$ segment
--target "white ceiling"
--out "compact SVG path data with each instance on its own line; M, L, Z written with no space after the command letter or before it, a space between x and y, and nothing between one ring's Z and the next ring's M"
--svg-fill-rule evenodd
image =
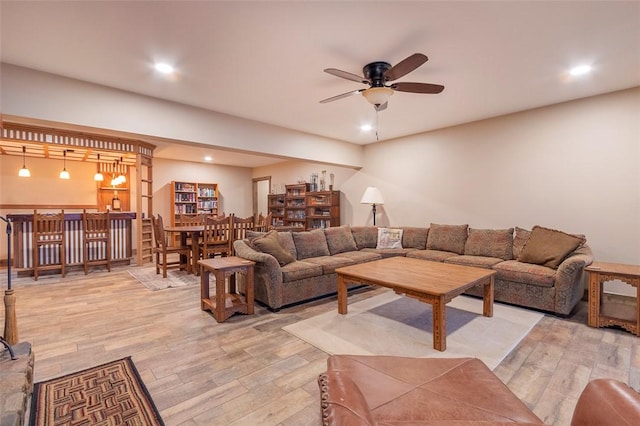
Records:
M483 2L317 1L261 2L175 1L86 1L82 2L50 1L38 2L1 0L1 61L9 63L165 99L361 145L376 142L375 132L362 132L358 127L364 123L376 124L376 111L359 95L322 105L319 100L366 86L322 72L329 66L360 75L365 64L380 60L395 64L416 51L427 55L430 61L399 80L443 84L446 90L438 95L394 93L387 109L378 114L378 133L380 141L640 85L640 2L584 1ZM152 71L153 61L173 63L179 72L174 78L163 78ZM569 78L567 69L578 64L591 64L594 72L580 78ZM176 150L162 143L155 156L170 158ZM180 148L181 158L191 151L194 160L201 161L201 148ZM248 156L244 165L259 165L261 156ZM265 164L278 160L266 157Z

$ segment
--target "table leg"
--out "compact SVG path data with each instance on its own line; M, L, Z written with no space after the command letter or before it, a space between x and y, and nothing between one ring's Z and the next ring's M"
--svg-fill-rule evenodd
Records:
M217 322L221 322L225 321L226 296L225 281L225 275L224 271L220 270L216 270L215 274L216 282L216 290L215 299L216 299L214 316Z
M487 317L493 317L494 291L494 278L495 277L491 276L489 282L484 285L483 300L483 315Z
M191 235L192 246L191 249L191 261L192 273L196 275L200 272L197 267L197 263L199 259L199 232L193 232Z
M444 297L436 298L435 299L432 304L433 316L433 348L440 351L446 351L446 305Z
M246 276L246 283L245 294L247 306L247 314L254 314L254 268L249 266Z
M589 277L588 310L588 325L592 327L600 327L599 322L600 308L602 292L602 284L600 281L598 273L589 271Z
M346 283L342 274L338 274L337 282L338 298L338 310L339 314L347 314L347 287Z
M191 271L193 266L190 263L190 259L186 256L182 254L180 254L180 260L181 264L183 263L187 265L187 272ZM180 241L181 247L186 247L187 239L187 233L183 232L180 232ZM174 241L176 240L171 240Z
M203 269L201 276L201 310L206 310L204 300L209 300L210 296L210 292L209 287L210 284L209 279L209 271Z

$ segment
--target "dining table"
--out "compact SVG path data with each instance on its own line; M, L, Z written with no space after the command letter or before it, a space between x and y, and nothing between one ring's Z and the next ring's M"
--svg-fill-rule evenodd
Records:
M199 275L198 265L197 263L199 259L199 245L201 237L205 228L205 225L184 225L182 226L165 226L164 229L166 232L179 233L180 237L180 244L183 246L187 246L187 242L188 238L191 238L191 252L190 269L194 275Z

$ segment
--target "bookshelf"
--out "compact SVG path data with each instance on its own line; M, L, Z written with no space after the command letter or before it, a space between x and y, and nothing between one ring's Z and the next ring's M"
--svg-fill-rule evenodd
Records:
M171 181L171 210L173 211L171 224L174 226L180 223L180 215L212 214L214 215L218 214L218 185L213 183L186 182L178 181Z
M340 226L340 191L309 191L310 184L299 184L285 185L285 194L272 194L268 196L268 205L269 211L272 215L272 226L277 229L299 231Z

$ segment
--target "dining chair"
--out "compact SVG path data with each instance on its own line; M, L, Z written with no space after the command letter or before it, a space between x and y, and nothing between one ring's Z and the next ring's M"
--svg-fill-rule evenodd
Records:
M224 257L229 256L232 252L232 240L231 236L232 224L232 215L224 218L208 219L205 224L203 234L202 241L200 244L200 252L203 259L213 258L217 255Z
M191 249L187 246L179 246L171 245L164 229L164 225L162 216L158 214L157 218L153 215L151 215L155 240L156 268L156 274L160 274L160 267L163 271L163 278L167 278L167 269L177 268L190 270L189 258ZM179 255L178 260L169 260L169 256L175 254Z
M205 219L205 214L179 214L179 221L177 225L179 226L200 225L204 225Z
M258 220L255 229L257 231L263 232L267 232L271 229L272 213L267 214L269 215L263 216L261 212L258 217Z
M85 208L82 215L83 229L83 262L85 275L87 275L89 266L106 265L108 271L111 271L111 222L109 212L87 212Z
M37 282L40 271L46 270L57 269L61 270L62 277L66 277L66 237L64 215L64 210L58 213L39 213L34 209L33 221L32 240L32 246L34 278Z
M247 230L255 230L255 223L254 216L250 216L245 218L239 218L232 214L231 216L232 220L232 228L233 230L232 241L239 240L247 238Z

